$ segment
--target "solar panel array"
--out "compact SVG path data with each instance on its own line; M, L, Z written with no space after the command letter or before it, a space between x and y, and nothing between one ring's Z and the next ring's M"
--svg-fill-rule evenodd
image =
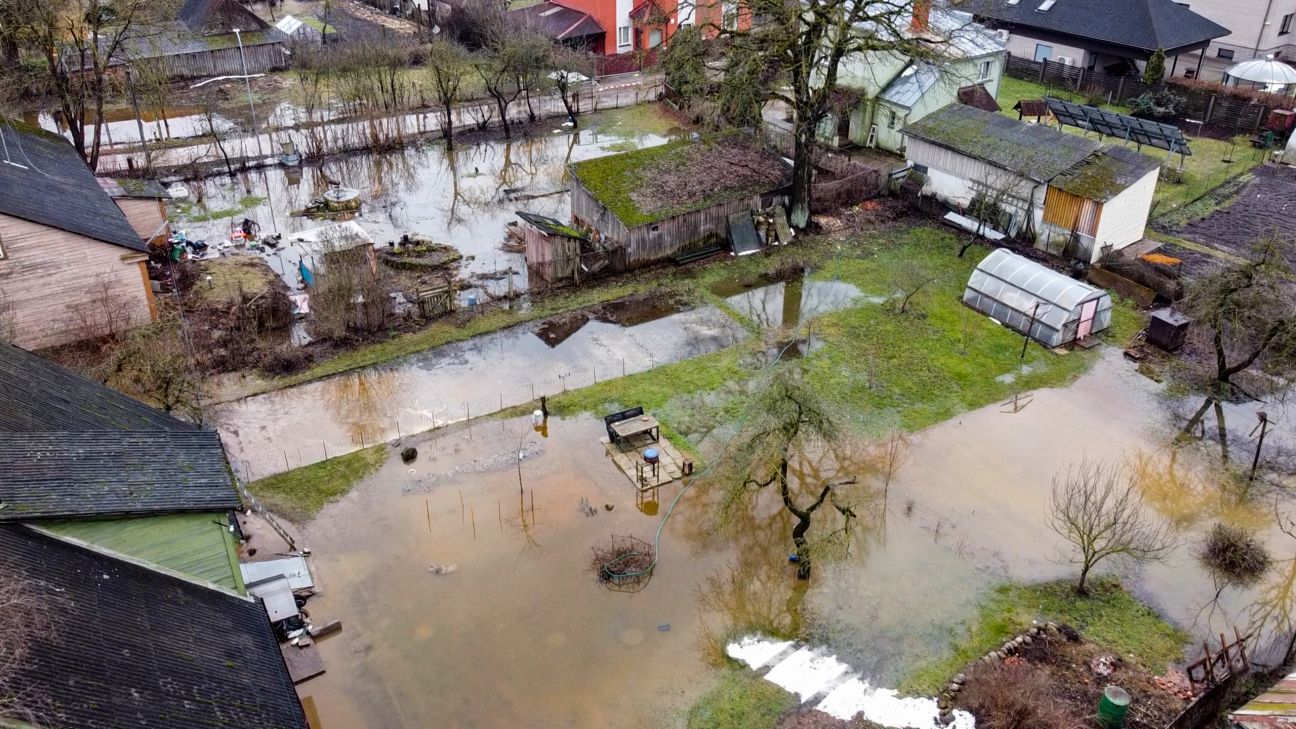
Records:
M1063 124L1134 142L1140 145L1147 145L1188 156L1192 154L1187 140L1177 126L1106 111L1094 106L1084 105L1053 98L1046 98L1050 112Z

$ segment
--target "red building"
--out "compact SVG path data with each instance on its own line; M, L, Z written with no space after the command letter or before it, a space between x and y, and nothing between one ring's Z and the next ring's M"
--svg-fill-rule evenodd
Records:
M560 42L585 48L599 55L618 55L664 47L680 27L694 24L705 27L718 27L725 23L747 26L738 9L738 3L719 0L686 1L681 8L679 0L546 0L538 4L512 12L523 15L533 27Z

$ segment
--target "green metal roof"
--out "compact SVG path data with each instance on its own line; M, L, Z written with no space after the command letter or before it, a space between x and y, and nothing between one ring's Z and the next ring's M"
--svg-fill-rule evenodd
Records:
M222 512L209 512L101 520L43 522L39 526L56 535L81 540L118 553L181 573L189 577L243 593L244 587L238 566L236 546L229 528L228 515Z

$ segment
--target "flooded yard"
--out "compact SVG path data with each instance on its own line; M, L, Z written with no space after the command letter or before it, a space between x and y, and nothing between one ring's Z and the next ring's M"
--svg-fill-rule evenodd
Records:
M507 226L520 210L565 220L570 216L566 171L569 163L638 148L663 144L672 126L652 105L583 116L579 131L563 130L512 141L461 142L449 153L438 140L400 150L349 155L297 168L272 167L243 173L232 179L221 175L188 184L191 200L180 205L175 225L193 239L215 242L228 238L234 225L248 217L260 224L262 235L297 232L333 222L294 215L336 185L359 190L362 207L355 219L381 247L405 234L418 234L457 248L465 257L464 273L486 278L478 283L500 294L508 285L502 281L510 270L516 272L515 287L527 288L524 256L499 250Z
M318 706L326 726L423 726L433 718L444 726L683 727L685 709L707 687L716 641L735 631L773 625L826 647L873 686L895 686L914 669L943 654L994 584L1072 578L1074 570L1054 559L1062 542L1043 525L1052 476L1084 457L1154 465L1140 481L1150 506L1175 525L1178 546L1171 559L1125 575L1137 594L1197 638L1246 627L1266 584L1221 589L1196 558L1204 532L1217 520L1253 528L1280 561L1288 558L1293 543L1275 525L1271 503L1253 508L1206 485L1166 492L1150 474L1164 473L1173 454L1177 470L1207 464L1219 454L1212 441L1171 450L1185 407L1109 348L1090 372L1068 387L1027 392L1017 402L978 409L913 435L888 489L863 466L837 465L827 479L859 470L866 483L854 499L862 513L847 557L819 564L810 583L798 582L788 561L790 521L775 499L762 494L734 529L716 530L714 495L703 484L685 493L662 532L659 567L645 589L633 594L611 592L595 584L590 549L613 533L651 541L664 509L636 507L632 484L605 458L598 419L550 420L546 438L532 430L529 418L481 422L414 438L421 456L409 467L392 456L384 468L304 527L326 594L310 604L315 614L344 620L344 634L321 645L329 672L299 689ZM679 494L678 482L662 491L662 505Z
M723 349L745 339L749 333L721 310L710 306L682 311L665 309L608 312L603 322L585 317L560 326L555 320L510 328L462 342L438 347L387 364L221 405L215 417L236 467L254 479L412 433L419 432L590 384Z

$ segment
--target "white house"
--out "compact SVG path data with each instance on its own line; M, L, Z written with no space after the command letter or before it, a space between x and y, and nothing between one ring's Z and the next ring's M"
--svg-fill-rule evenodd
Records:
M839 67L837 87L851 97L850 115L837 118L838 137L845 136L855 144L900 152L903 146L902 128L963 97L985 99L992 105L997 95L1005 57L1003 42L992 32L974 22L971 14L943 8L932 8L930 0L917 0L913 3L911 20L906 30L911 37L931 38L936 59L916 60L894 52L877 52L853 55L843 59Z
M1143 239L1161 162L1124 146L1111 145L963 105L952 104L905 128L907 159L925 179L922 192L991 222L991 227L1004 235L1030 238L1039 247L1056 254L1091 262Z

